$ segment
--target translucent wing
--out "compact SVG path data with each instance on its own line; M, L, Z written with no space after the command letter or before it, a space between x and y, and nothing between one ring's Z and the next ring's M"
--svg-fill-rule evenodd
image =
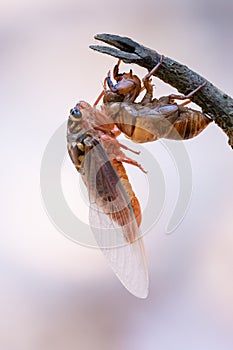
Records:
M86 184L88 190L90 201L90 224L97 243L105 256L114 272L125 287L133 294L138 297L143 298L147 297L148 293L148 273L143 242L140 233L129 198L119 177L107 156L103 148L97 140L93 138L91 142L92 147L85 157L83 168L83 179Z

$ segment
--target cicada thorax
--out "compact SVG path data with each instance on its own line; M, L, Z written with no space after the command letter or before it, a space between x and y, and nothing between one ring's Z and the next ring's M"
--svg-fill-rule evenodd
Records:
M79 142L75 144L77 145L69 145L68 148L68 152L71 159L73 163L78 171L81 171L82 162L83 162L85 155L85 147L83 143Z

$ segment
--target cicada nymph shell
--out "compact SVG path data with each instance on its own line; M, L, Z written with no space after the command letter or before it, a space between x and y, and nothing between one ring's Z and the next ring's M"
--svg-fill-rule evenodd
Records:
M187 102L191 102L190 98L201 89L205 87L205 82L201 84L194 90L187 95L175 95L163 96L158 99L153 98L153 86L151 83L151 77L159 68L163 60L163 55L160 62L142 79L144 85L141 89L140 79L134 75L131 69L130 73L119 73L119 68L120 60L114 68L114 77L116 81L115 85L112 83L109 72L105 80L105 87L103 95L103 109L107 115L109 115L120 130L132 140L139 143L154 141L158 139L163 138L178 140L184 140L192 138L196 136L204 130L213 120L201 112L184 106ZM144 88L146 93L140 102L135 102L135 100ZM174 102L177 100L190 100L180 105Z

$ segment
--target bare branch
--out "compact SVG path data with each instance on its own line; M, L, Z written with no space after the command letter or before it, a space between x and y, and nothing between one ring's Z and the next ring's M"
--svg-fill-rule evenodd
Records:
M202 108L203 112L210 116L217 124L226 133L229 138L229 143L233 149L233 99L204 78L184 65L177 62L170 58L165 57L160 68L156 73L157 77L176 88L180 93L187 94L206 81L206 86L193 96L192 100ZM115 47L94 45L90 46L91 49L122 59L126 63L135 63L150 70L159 62L161 55L157 52L138 43L129 38L108 34L98 34L94 38Z

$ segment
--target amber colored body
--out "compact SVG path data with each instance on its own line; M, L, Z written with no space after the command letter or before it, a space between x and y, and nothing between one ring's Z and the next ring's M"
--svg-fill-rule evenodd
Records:
M207 125L213 121L200 111L198 111L179 105L174 102L175 99L185 99L189 98L200 89L204 87L205 83L203 84L187 96L177 95L164 96L158 99L153 98L153 89L150 80L151 75L157 70L162 62L161 58L161 62L148 74L143 78L144 88L146 89L146 93L141 102L137 103L134 101L139 94L139 88L140 84L136 84L136 76L131 73L121 73L121 80L117 80L116 86L111 81L109 75L105 80L109 86L109 90L105 90L103 101L104 102L103 109L106 114L110 116L121 131L134 141L140 143L154 141L160 138L165 138L179 140L183 140L195 137L204 130ZM119 75L118 71L119 61L114 70L114 77L116 76L115 71Z
M84 101L80 101L71 112L68 121L67 133L68 149L70 157L76 168L81 174L84 182L88 188L90 199L94 198L97 205L113 220L120 226L126 226L132 219L132 209L138 226L141 224L141 211L139 202L135 195L122 162L126 162L136 166L142 169L140 165L135 161L127 157L121 150L121 144L117 141L116 137L119 133L114 126L111 119ZM125 203L114 202L116 207L111 203L119 197L116 187L119 180L123 188L120 201ZM96 164L94 168L91 164L85 166L85 160L87 156L93 150L92 163ZM129 231L125 240L133 242L135 238L134 233ZM90 184L96 180L95 188L90 188ZM80 115L75 121L75 115L80 111ZM108 200L111 205L111 211L107 204ZM96 147L96 152L93 148Z
M192 138L196 136L205 129L205 128L212 120L199 111L194 110L174 104L160 105L153 107L146 106L134 103L118 102L105 104L104 109L105 113L109 115L114 121L119 129L133 141L140 143L149 142L164 138L178 140L183 140Z
M139 202L134 192L130 183L125 169L122 163L114 159L111 162L111 163L119 177L120 180L125 189L126 192L130 200L131 205L136 219L137 225L140 226L142 218L141 215L141 210ZM114 219L118 222L117 215L121 215L122 217L122 211L120 214L119 211ZM126 224L129 222L130 218L131 217L127 218ZM127 210L125 214L127 215Z

